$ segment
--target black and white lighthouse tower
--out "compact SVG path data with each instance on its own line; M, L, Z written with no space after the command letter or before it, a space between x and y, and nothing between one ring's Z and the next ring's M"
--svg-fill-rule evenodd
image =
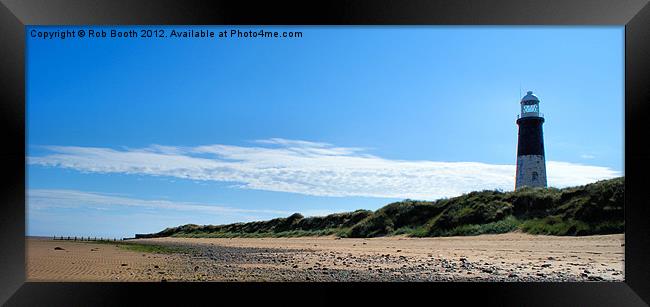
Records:
M543 115L539 111L539 104L540 100L534 95L532 91L528 91L526 95L521 100L521 112L516 122L519 128L518 137L517 154L516 177L515 190L525 186L532 187L547 187L547 183L542 125L544 121Z

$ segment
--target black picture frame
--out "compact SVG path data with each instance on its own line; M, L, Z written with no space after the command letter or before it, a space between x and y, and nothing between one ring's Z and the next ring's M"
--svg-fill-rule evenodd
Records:
M537 1L533 0L478 0L432 1L348 0L272 1L126 0L0 0L0 99L2 134L2 199L0 203L0 301L8 305L45 305L49 306L100 305L123 305L136 299L159 300L168 304L180 298L184 305L190 305L193 299L209 299L214 305L225 301L225 297L237 295L240 303L279 301L307 304L343 301L341 294L369 305L373 300L383 302L394 300L403 304L416 298L432 303L449 301L455 304L471 303L485 305L546 306L646 306L650 300L650 262L646 260L650 250L650 207L645 198L650 151L645 144L650 126L649 104L650 100L650 7L647 0L570 0ZM625 25L625 37L625 277L625 282L541 283L406 283L390 284L368 283L337 284L267 283L165 283L46 283L26 282L25 265L25 147L25 25L82 25L86 24L109 25L125 24L242 25L539 25ZM298 301L292 298L299 294L305 299Z

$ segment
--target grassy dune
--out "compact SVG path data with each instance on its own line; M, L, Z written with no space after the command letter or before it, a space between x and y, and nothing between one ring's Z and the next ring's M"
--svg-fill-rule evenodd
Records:
M551 188L526 188L513 192L492 191L488 190L473 192L452 198L427 201L406 200L389 204L375 211L362 210L319 217L304 217L297 212L286 218L278 218L266 221L220 225L196 225L190 224L166 229L158 233L135 235L140 238L173 236L182 237L282 237L335 235L341 237L372 237L401 234L416 237L471 235L494 233L504 233L518 230L533 234L560 235L583 235L624 233L624 176L581 186L561 189Z

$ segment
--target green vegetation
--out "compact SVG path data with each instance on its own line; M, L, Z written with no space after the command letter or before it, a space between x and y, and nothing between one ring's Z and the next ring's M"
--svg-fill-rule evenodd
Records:
M353 212L333 214L323 217L311 217L305 218L300 214L296 213L286 218L278 218L267 221L262 221L246 223L239 223L224 225L208 225L202 226L190 224L172 228L168 228L156 234L138 234L135 238L168 237L166 236L189 237L245 237L297 236L340 235L345 235L346 230L372 214L372 211L366 210L358 210Z
M86 243L94 243L115 245L116 246L123 249L128 250L139 252L150 253L168 254L177 253L188 253L192 250L184 247L175 246L171 246L152 244L145 244L129 242L121 241L96 240L94 241L89 241Z
M468 236L484 234L494 234L511 232L519 228L521 222L517 220L514 216L509 216L501 220L483 224L467 224L455 227L451 229L437 229L424 234L427 236Z
M268 231L266 232L253 232L249 233L235 232L207 232L195 231L187 233L183 232L175 233L170 236L174 237L182 237L205 238L224 238L241 237L250 238L273 237L294 237L317 236L330 236L328 235L344 236L346 229L332 228L317 230L294 230L275 232Z
M164 254L179 253L183 253L185 254L191 252L188 248L172 246L157 245L149 244L125 243L118 246L124 249L138 252L155 253Z
M488 190L468 193L457 197L432 201L406 200L389 204L375 211L362 210L319 217L303 217L300 213L296 213L286 218L278 218L267 221L221 225L208 225L202 226L190 224L167 229L153 234L138 234L135 238L175 236L182 237L286 237L335 235L341 237L372 237L392 235L404 235L416 237L450 236L504 233L518 230L533 234L560 235L583 235L624 233L623 207L624 203L624 177L614 179L605 180L582 186L561 189L551 188L525 188L511 192L492 191Z

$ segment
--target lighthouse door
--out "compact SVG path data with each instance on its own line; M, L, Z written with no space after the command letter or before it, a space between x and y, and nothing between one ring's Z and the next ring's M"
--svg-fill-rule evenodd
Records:
M532 180L533 182L537 182L538 180L538 173L534 171L533 173L532 171Z

